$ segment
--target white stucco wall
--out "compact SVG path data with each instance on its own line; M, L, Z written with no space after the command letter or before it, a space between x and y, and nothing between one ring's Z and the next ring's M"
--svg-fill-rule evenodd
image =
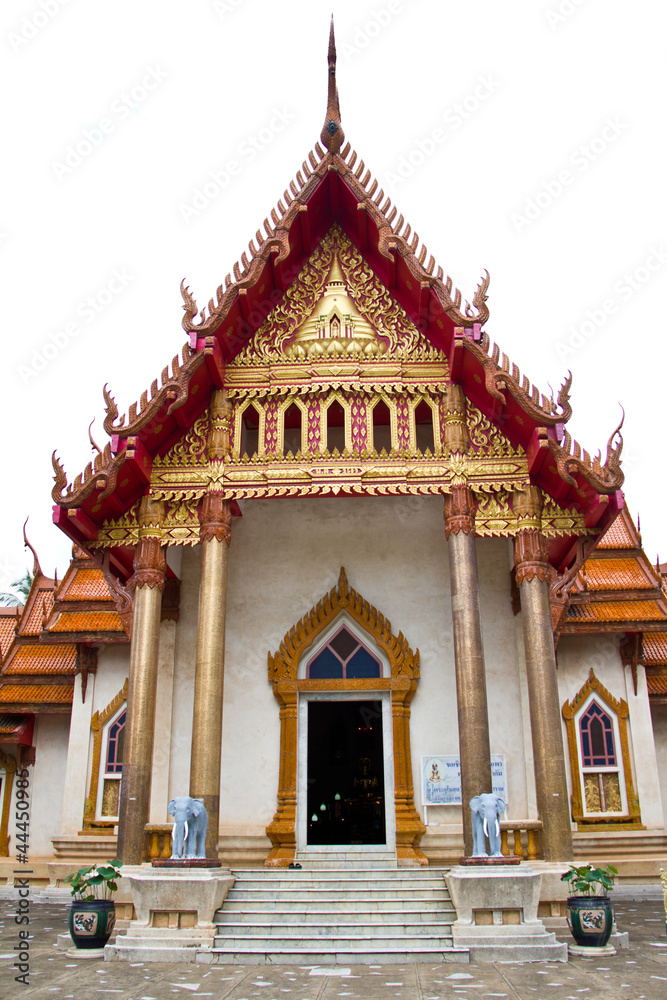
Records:
M262 831L275 812L278 780L279 712L267 674L267 653L276 651L285 633L337 582L340 567L344 565L350 585L391 620L393 632L402 631L413 649L420 648L421 678L412 709L411 736L416 805L421 808L420 761L422 754L458 754L458 738L447 546L440 497L258 500L245 503L243 518L234 519L229 557L221 807L222 825ZM508 546L505 540L478 539L484 643L487 667L492 752L508 754L511 817L525 817L527 808L515 626L510 604ZM178 729L190 732L192 697L186 699L194 665L195 641L181 642L181 634L197 603L186 604L192 581L186 578L198 557L197 550L184 554L181 613L177 635L177 672L181 684L175 707ZM429 820L459 826L459 809L452 807L429 808Z
M652 705L651 710L660 785L661 798L663 809L664 824L667 828L667 705Z
M30 807L29 854L32 859L52 855L52 838L60 833L70 719L68 714L42 714L36 719L33 743L35 747L35 765L28 768L30 785ZM9 826L10 842L10 856L16 856L16 841L14 823L16 786L14 786Z

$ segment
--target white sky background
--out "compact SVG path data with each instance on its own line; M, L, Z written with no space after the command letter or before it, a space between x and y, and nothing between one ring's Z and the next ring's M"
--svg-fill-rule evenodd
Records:
M182 347L180 279L185 277L201 308L216 291L319 137L326 105L326 55L330 11L334 7L338 52L338 84L345 135L466 298L470 299L485 267L491 274L488 333L542 391L557 390L569 368L574 374L570 431L591 453L602 448L626 407L624 462L628 508L640 522L647 556L667 553L661 510L665 488L664 385L664 302L667 273L667 228L665 216L665 10L655 2L608 0L396 0L354 4L331 0L114 1L4 0L0 14L4 154L0 238L4 335L0 590L32 563L20 537L23 519L46 572L65 571L71 546L51 523L52 451L56 447L71 481L92 457L86 426L104 446L102 385L107 381L123 413ZM233 160L240 170L197 214L184 210L210 178ZM105 118L106 137L69 170L57 166ZM398 178L399 165L421 160L406 178ZM76 336L62 337L68 324L76 324ZM571 182L557 189L562 170ZM435 128L441 141L427 145ZM85 306L92 295L98 313Z

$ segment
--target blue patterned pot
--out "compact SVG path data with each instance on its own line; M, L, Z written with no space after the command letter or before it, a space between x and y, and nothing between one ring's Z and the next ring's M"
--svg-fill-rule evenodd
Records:
M68 917L68 928L75 946L84 949L103 948L113 931L115 924L115 904L113 900L94 900L90 901L72 901Z
M611 902L608 896L599 896L595 897L567 897L567 919L572 934L577 944L584 947L589 946L602 947L607 944L613 928L613 912Z

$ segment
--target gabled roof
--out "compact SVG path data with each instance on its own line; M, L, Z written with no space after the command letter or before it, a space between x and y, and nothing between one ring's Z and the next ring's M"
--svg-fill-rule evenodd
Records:
M667 631L667 594L662 577L649 561L642 548L640 535L627 508L623 508L578 573L570 594L570 603L561 628L562 633L611 631L629 634L643 632L648 637L648 633Z
M564 430L572 412L569 402L570 377L566 378L556 400L541 395L481 329L490 315L487 307L488 273L481 280L469 305L385 193L344 137L337 99L333 29L330 37L327 110L321 136L275 208L208 303L202 310L185 284L181 286L184 303L183 327L189 336L180 361L178 354L126 415L121 416L110 392L104 388L107 411L104 427L112 440L71 484L54 452L54 520L76 543L85 546L96 540L102 523L124 515L149 486L153 462L179 440L205 410L212 391L225 385L225 368L254 335L334 223L339 225L422 334L446 356L451 380L462 385L469 400L502 429L514 446L522 446L528 456L530 478L563 507L575 507L585 513L587 528L604 529L611 523L620 503L616 494L622 484L620 425L608 440L606 459L592 458ZM549 552L558 569L572 561L574 541L562 539ZM119 546L111 552L111 561L121 577L131 572L131 553Z
M2 642L2 655L0 659L0 712L66 711L71 702L75 674L81 669L80 647L128 641L102 572L87 554L75 547L72 561L61 583L44 575L35 554L33 583L24 608L0 608L0 638Z

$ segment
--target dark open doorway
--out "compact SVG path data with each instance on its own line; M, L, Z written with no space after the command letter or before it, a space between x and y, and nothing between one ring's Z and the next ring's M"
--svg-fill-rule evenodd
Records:
M377 845L386 843L384 792L384 766L381 701L311 701L308 705L308 845Z

